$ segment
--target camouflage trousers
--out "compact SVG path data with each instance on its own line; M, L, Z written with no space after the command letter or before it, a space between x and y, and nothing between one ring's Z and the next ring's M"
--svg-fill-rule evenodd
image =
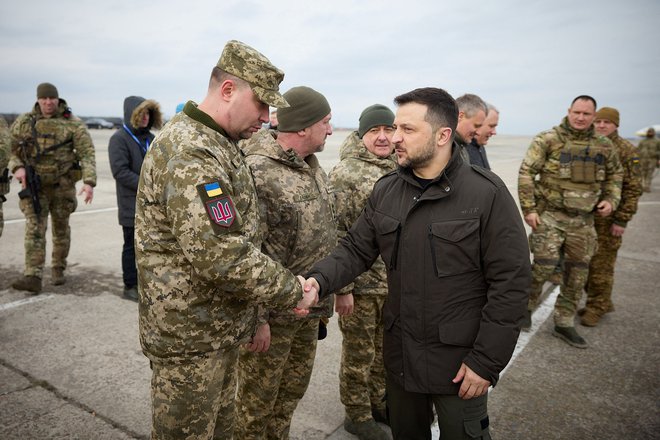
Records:
M233 437L234 409L236 386L235 373L239 348L233 348L204 357L196 358L182 364L164 364L152 363L151 397L152 401L152 440L200 440L204 439L229 440Z
M589 263L596 250L597 244L596 232L593 225L593 215L587 215L571 216L561 212L548 210L540 215L540 223L530 237L530 248L534 256L534 260L532 268L532 282L528 310L533 310L537 307L543 286L555 269L563 252L564 258L562 280L560 287L560 293L556 301L554 309L554 321L557 326L566 327L573 327L577 307L587 280L589 269Z
M20 208L26 218L26 225L24 242L25 254L25 263L24 276L42 277L46 254L46 233L49 214L51 221L53 242L52 259L52 267L65 269L70 247L70 232L69 219L71 214L75 211L77 204L75 185L66 178L61 178L60 184L44 186L39 193L39 199L41 206L41 213L38 219L36 215L30 198L21 199L19 203Z
M586 307L601 316L606 313L612 307L612 303L611 299L614 279L614 272L616 259L618 251L622 244L622 237L617 237L612 235L610 230L614 220L607 218L605 219L596 219L595 225L598 238L598 248L590 263L588 279L586 286L587 298Z
M372 420L372 407L385 409L385 372L383 362L383 328L382 311L386 296L375 294L354 294L354 311L352 315L339 317L339 326L343 335L342 352L339 376L340 382L340 397L349 418L356 422Z
M271 343L269 350L263 353L250 352L244 348L240 349L238 372L238 390L236 406L236 421L235 438L240 440L259 439L288 439L291 421L294 411L308 387L313 367L318 337L319 319L294 319L285 317L270 319Z
M640 164L641 175L642 179L642 186L644 191L649 192L651 188L652 181L657 164L655 160L642 160Z

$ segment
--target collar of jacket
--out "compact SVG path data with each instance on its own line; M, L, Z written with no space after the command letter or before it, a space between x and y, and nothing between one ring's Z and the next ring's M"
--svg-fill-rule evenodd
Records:
M453 180L457 172L464 164L460 151L461 148L455 141L452 146L452 154L448 163L441 173L431 182L423 193L422 198L429 199L443 197L454 190ZM421 185L418 183L413 174L412 169L408 168L399 167L397 172L400 178L412 185L421 189Z
M183 111L186 115L200 123L220 133L224 138L230 139L225 130L216 123L209 115L202 111L198 108L197 104L192 101L188 101L184 107Z
M462 136L456 130L455 135L455 143L462 147L463 147L467 146L468 143L464 140Z
M318 160L314 154L311 154L304 159L300 158L293 149L285 149L277 142L278 132L273 130L263 129L253 135L249 140L241 141L240 145L246 155L258 155L267 157L284 165L291 168L317 168L320 166Z
M593 124L588 129L584 130L577 130L570 126L567 115L565 116L560 124L557 128L565 134L569 138L573 140L587 140L591 138L596 136L594 131Z

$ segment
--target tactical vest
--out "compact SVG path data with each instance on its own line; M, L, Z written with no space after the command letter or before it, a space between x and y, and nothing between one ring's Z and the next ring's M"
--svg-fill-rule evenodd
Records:
M557 206L557 202L548 201L555 208L561 209L571 214L582 214L591 213L598 202L601 194L601 185L606 179L606 149L600 146L595 146L592 142L585 140L565 140L563 148L560 153L560 164L557 176L546 176L543 180L548 187L561 193L561 206Z

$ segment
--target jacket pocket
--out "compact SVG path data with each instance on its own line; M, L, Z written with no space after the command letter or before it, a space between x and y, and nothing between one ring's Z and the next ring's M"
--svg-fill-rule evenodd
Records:
M385 214L376 211L373 216L373 224L377 234L377 238L381 255L383 260L388 268L392 270L396 268L398 249L398 244L401 228L401 224L399 220Z
M466 347L472 347L480 328L481 317L472 319L442 324L439 325L439 339L443 344Z
M455 220L431 223L429 233L430 246L434 266L438 277L444 277L480 270L480 252L479 219L473 219L469 220Z

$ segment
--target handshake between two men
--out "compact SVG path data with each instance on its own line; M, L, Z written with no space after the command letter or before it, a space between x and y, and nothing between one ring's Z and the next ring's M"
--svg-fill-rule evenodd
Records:
M302 298L294 309L294 313L299 317L306 317L309 313L309 308L317 304L319 300L319 295L320 287L315 278L306 279L299 275L297 277L301 285L303 292Z

